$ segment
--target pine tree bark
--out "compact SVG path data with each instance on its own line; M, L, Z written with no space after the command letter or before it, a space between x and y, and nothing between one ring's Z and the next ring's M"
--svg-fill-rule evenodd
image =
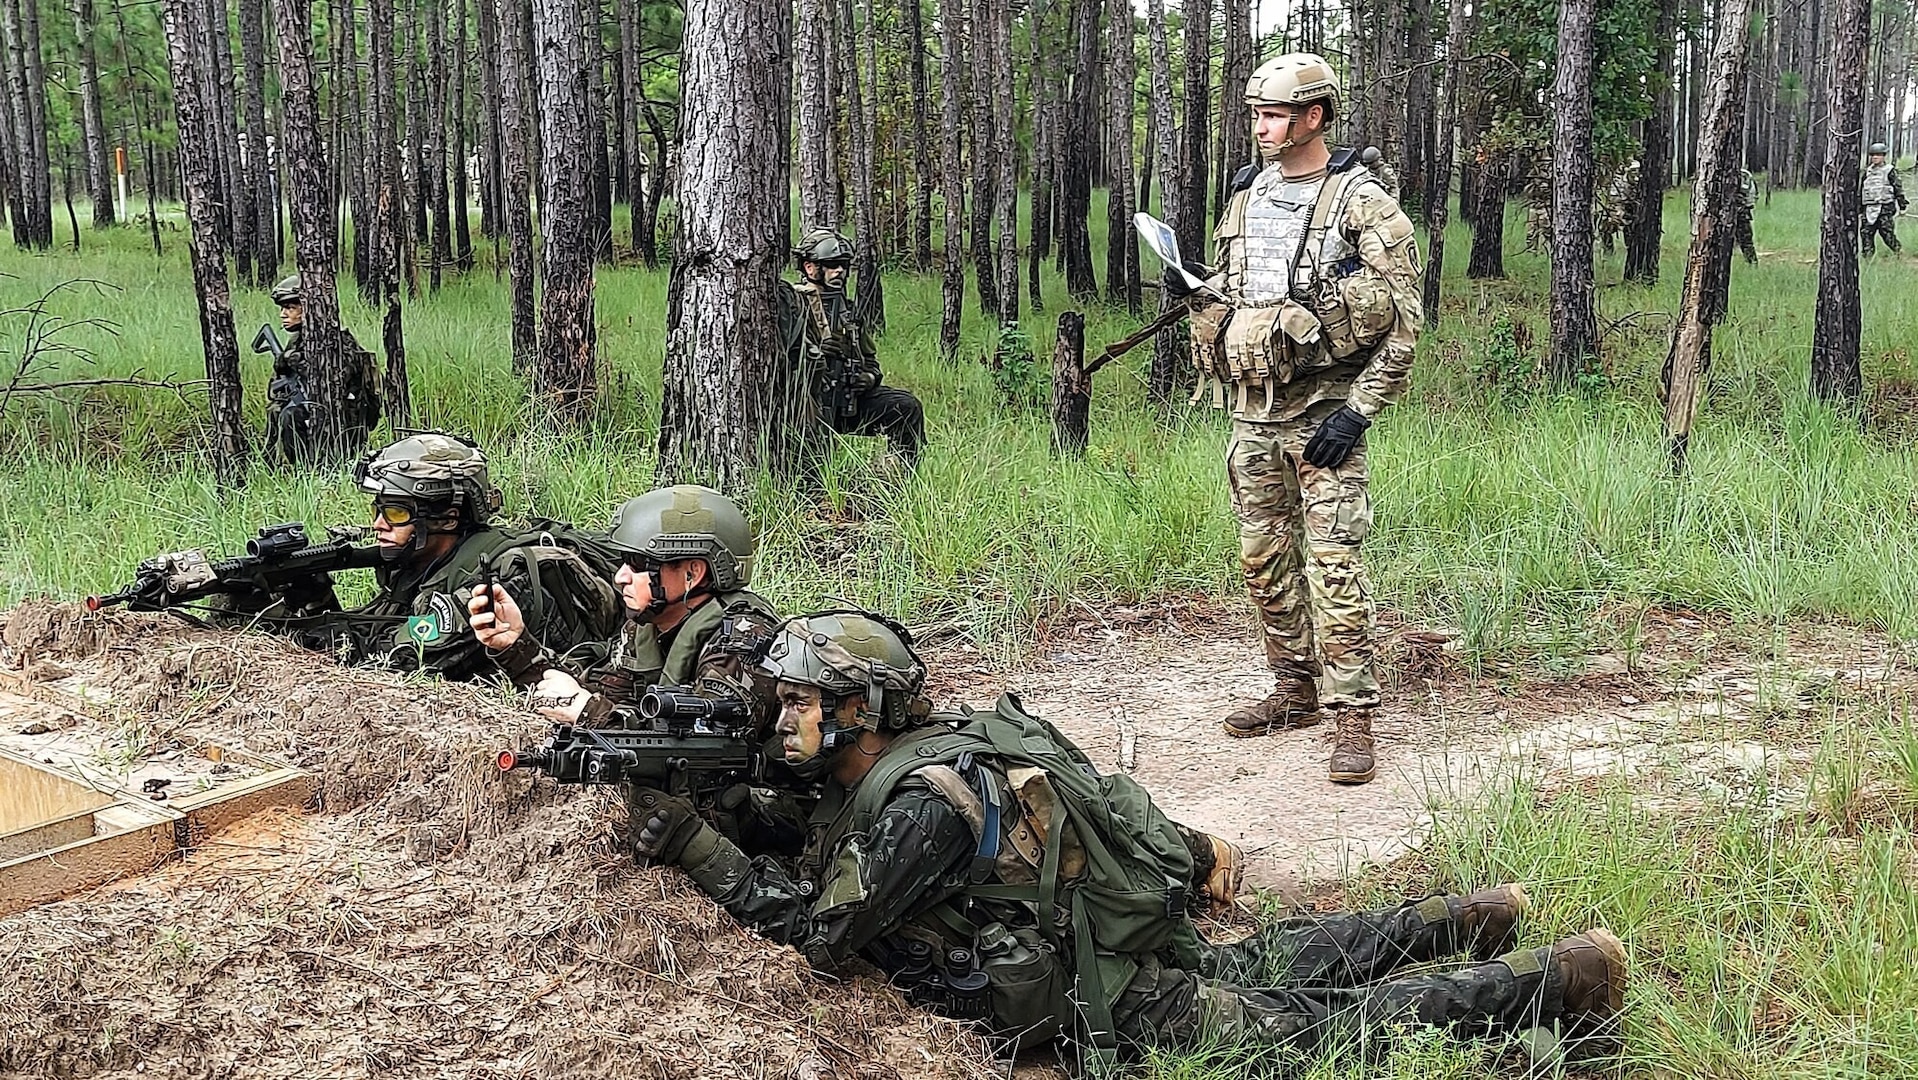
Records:
M646 171L640 129L640 104L645 88L640 42L639 0L615 0L619 34L623 88L620 98L621 116L620 121L624 150L622 165L628 209L628 227L631 246L637 252L640 246L640 211L644 201L643 187Z
M1134 11L1129 0L1109 0L1106 8L1109 65L1105 109L1109 148L1107 219L1107 296L1110 304L1123 304L1134 316L1141 312L1138 236L1131 223L1135 211L1133 147L1136 72Z
M450 208L448 204L447 151L447 77L444 4L439 0L421 0L426 10L427 65L422 138L424 142L425 162L423 186L426 190L431 220L429 278L429 290L436 293L442 284L444 270L452 261Z
M1638 184L1626 229L1625 242L1626 252L1624 278L1650 285L1658 281L1662 239L1663 196L1670 186L1672 135L1675 125L1673 97L1675 46L1679 0L1661 0L1654 35L1659 44L1653 83L1653 114L1645 120Z
M605 72L608 58L601 29L603 25L603 0L583 0L585 84L583 149L590 166L587 212L588 224L595 260L609 264L617 262L612 232L612 167L609 159Z
M500 43L500 100L503 153L502 218L509 245L508 261L511 302L511 339L514 371L524 373L532 371L539 355L535 315L534 244L530 192L531 180L530 87L526 80L527 62L526 50L532 6L519 0L495 0Z
M1151 104L1161 198L1161 217L1180 239L1181 253L1187 259L1205 259L1204 248L1187 248L1185 189L1180 173L1180 135L1172 115L1173 97L1167 22L1163 0L1148 0L1148 27L1152 85ZM1148 396L1154 403L1170 405L1178 392L1188 335L1177 325L1155 335L1148 377ZM1174 302L1164 289L1159 290L1159 313L1165 312ZM1142 207L1150 201L1142 199Z
M420 4L435 0L403 0L399 10L400 34L405 64L404 119L404 137L408 166L406 170L411 229L404 247L407 262L408 293L418 295L415 247L431 240L431 180L428 163L432 135L426 131L428 98L426 65L422 60Z
M835 36L830 32L837 0L799 0L797 8L795 74L797 79L799 144L798 159L801 218L807 227L838 229L840 201L834 167L838 159L830 92L830 68L838 62L830 46Z
M993 128L998 141L993 158L996 180L994 207L998 225L997 263L1000 276L998 284L998 315L1002 324L1015 324L1019 319L1021 265L1018 256L1017 218L1019 157L1020 149L1014 126L1015 85L1011 49L1013 20L1010 0L989 0L993 14L991 63Z
M454 262L457 270L463 274L470 271L474 266L469 208L468 132L469 128L469 114L467 93L468 71L467 0L452 0L456 9L452 118L453 148L451 162L453 181Z
M269 289L278 277L280 265L277 194L275 186L275 165L267 148L269 130L265 105L267 74L265 40L266 0L240 0L239 18L246 79L244 113L249 136L245 163L253 213L253 262L256 284ZM333 210L329 207L328 234L337 235L332 223Z
M941 42L942 136L941 185L944 204L940 343L942 357L950 363L956 359L960 336L964 286L965 173L962 153L964 118L962 103L965 95L964 56L967 16L966 0L938 0Z
M883 286L879 278L872 130L869 110L878 107L869 91L873 89L861 75L857 44L872 32L870 4L861 9L865 23L856 22L855 0L839 0L839 50L844 102L848 110L847 128L851 154L855 229L853 277L856 284L856 301L861 314L876 327L884 326Z
M1474 175L1473 241L1467 268L1467 277L1474 279L1501 279L1506 276L1503 264L1503 248L1505 224L1505 207L1513 160L1507 152L1494 152L1486 155Z
M1593 134L1593 74L1595 63L1595 0L1562 0L1559 8L1557 61L1553 97L1554 127L1551 286L1551 341L1547 372L1555 386L1568 387L1592 366L1598 348L1592 241L1594 183Z
M1098 285L1093 270L1089 229L1090 200L1095 142L1093 135L1099 128L1093 90L1093 74L1099 66L1099 28L1100 0L1072 0L1070 16L1073 68L1071 75L1069 127L1075 136L1065 140L1066 166L1063 178L1062 234L1068 291L1081 304L1096 298Z
M86 161L89 196L92 202L93 224L96 228L109 227L115 223L113 185L101 99L99 69L94 34L95 19L92 0L73 0L71 9L80 72L81 132Z
M539 355L534 388L564 422L583 422L596 391L596 344L591 170L580 167L595 152L591 142L588 65L598 61L598 50L589 48L585 6L581 0L535 0L534 11L539 70L543 157L541 163L540 205L542 294Z
M0 23L11 58L8 69L18 183L21 191L20 208L16 215L16 239L24 238L24 246L44 250L52 244L51 177L46 121L46 83L41 65L41 50L36 0L5 0L0 5Z
M800 368L770 342L784 341L777 314L789 236L789 165L784 118L791 106L791 6L783 0L687 0L685 10L677 224L669 303L658 472L659 482L700 481L728 491L747 490L764 468L792 475L808 468L819 420Z
M1245 89L1254 68L1255 46L1252 23L1252 0L1223 0L1221 83L1219 89L1219 113L1216 181L1213 187L1215 201L1223 207L1230 178L1251 161L1254 149L1250 113L1244 102Z
M931 232L931 212L934 175L928 103L930 90L926 61L926 48L922 14L922 0L899 0L903 42L908 62L912 117L913 187L914 198L910 225L911 245L911 265L919 272L926 272L932 265Z
M1055 228L1063 195L1059 175L1062 169L1061 136L1064 89L1057 62L1065 36L1056 31L1060 20L1053 15L1060 4L1031 0L1027 21L1027 36L1029 41L1028 86L1030 126L1033 155L1028 183L1030 187L1029 238L1027 246L1027 272L1031 308L1035 313L1044 310L1042 274L1046 258L1055 252Z
M991 232L997 195L997 157L1002 147L994 127L995 113L992 100L995 90L992 67L994 4L1004 0L974 0L967 23L968 34L969 131L971 176L971 251L980 312L998 324L1001 310L998 288L999 276L993 249Z
M1066 311L1059 316L1052 367L1051 398L1052 439L1054 452L1062 456L1082 457L1089 443L1089 424L1091 377L1084 366L1084 344L1085 316L1077 311Z
M1209 196L1211 185L1208 164L1208 134L1210 130L1210 38L1211 0L1185 0L1182 10L1184 20L1182 30L1184 58L1182 144L1179 168L1182 190L1180 219L1175 225L1182 250L1194 258L1205 248L1210 218Z
M637 228L641 230L639 249L643 264L649 269L657 269L659 264L657 245L659 211L663 195L669 188L669 181L673 174L670 155L672 143L659 116L659 110L649 102L644 109L654 151L651 181L645 193L645 209Z
M475 0L477 19L480 132L480 157L479 198L482 236L495 240L503 233L502 212L503 171L500 42L499 20L494 0ZM636 5L637 0L629 0L628 7Z
M238 350L225 257L218 241L217 222L222 212L215 199L215 172L213 147L218 138L201 95L198 65L208 53L207 42L195 40L195 22L188 9L199 0L166 0L162 13L179 135L178 144L191 238L190 255L198 304L212 424L211 455L217 482L226 489L244 486L250 450L243 415Z
M1813 394L1823 401L1849 409L1858 407L1862 391L1861 359L1862 339L1858 260L1861 189L1860 161L1861 83L1869 45L1870 0L1835 0L1836 13L1826 65L1826 95L1831 107L1822 180L1821 233L1817 299L1814 315L1810 386Z
M1423 307L1429 326L1437 327L1440 319L1446 233L1449 218L1452 169L1455 157L1454 134L1459 128L1464 111L1461 106L1463 64L1468 34L1467 5L1456 0L1448 5L1445 64L1443 70L1443 119L1436 132L1436 146L1430 164L1431 180L1426 208L1428 224L1428 253L1423 282Z
M1430 223L1432 203L1446 196L1433 188L1432 179L1437 110L1432 107L1434 41L1432 0L1409 0L1407 9L1408 38L1405 62L1409 67L1403 95L1392 94L1392 104L1402 122L1403 138L1399 164L1402 203L1419 219Z

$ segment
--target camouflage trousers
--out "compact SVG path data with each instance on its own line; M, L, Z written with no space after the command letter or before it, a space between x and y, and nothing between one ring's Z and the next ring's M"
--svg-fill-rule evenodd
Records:
M1251 598L1260 616L1267 660L1275 672L1317 678L1320 703L1336 706L1376 707L1381 696L1374 672L1374 601L1359 549L1372 523L1364 440L1338 468L1320 469L1303 461L1301 454L1323 415L1316 411L1285 423L1235 420L1226 462L1233 503L1240 525L1240 564Z
M1561 987L1550 947L1512 951L1495 960L1458 970L1392 977L1403 969L1453 956L1466 948L1464 927L1450 914L1456 898L1436 897L1379 911L1306 916L1274 922L1243 942L1214 948L1190 971L1149 959L1120 995L1113 1011L1120 1038L1135 1046L1190 1047L1212 1039L1311 1050L1347 1041L1371 1043L1408 1026L1438 1026L1466 1035L1532 1027L1559 1014Z
M1868 256L1875 254L1875 239L1882 237L1887 248L1894 253L1901 251L1901 245L1896 235L1894 225L1898 209L1895 203L1879 205L1876 221L1869 220L1869 206L1860 217L1861 236L1864 254Z
M1753 229L1753 210L1749 207L1734 207L1734 234L1736 243L1748 263L1755 264L1758 258Z

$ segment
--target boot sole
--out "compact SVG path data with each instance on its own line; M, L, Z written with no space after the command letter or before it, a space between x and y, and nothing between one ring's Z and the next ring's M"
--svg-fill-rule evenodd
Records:
M1359 785L1368 783L1374 779L1376 774L1376 767L1362 773L1330 771L1327 776L1332 783L1346 785Z
M1314 726L1319 722L1317 716L1304 721L1271 723L1259 728L1240 728L1228 722L1220 725L1224 733L1235 738L1254 738L1278 732L1298 730Z

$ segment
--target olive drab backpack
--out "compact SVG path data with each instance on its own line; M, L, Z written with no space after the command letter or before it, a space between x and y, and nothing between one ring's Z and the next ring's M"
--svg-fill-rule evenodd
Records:
M604 641L618 634L623 624L623 609L614 579L623 557L607 540L606 534L562 522L535 518L523 529L504 530L508 545L491 558L493 574L503 577L514 573L514 562L524 562L523 573L533 586L527 602L536 607L526 613L533 623L547 628L541 636L553 642L579 643ZM546 594L569 597L568 610L553 612L537 610Z
M956 727L933 726L905 734L856 789L849 818L852 831L868 828L901 782L928 767L990 759L1007 779L1011 805L1005 806L991 784L978 784L976 799L959 792L964 816L980 815L973 879L960 896L1029 905L1051 950L1072 960L1073 1001L1094 1069L1114 1063L1117 1045L1110 1007L1137 966L1129 958L1169 951L1190 955L1199 941L1186 912L1193 857L1176 827L1139 783L1124 773L1101 774L1082 750L1050 723L1027 713L1010 693L990 712L965 710ZM1021 836L1033 850L1020 853L1036 873L993 874L987 865L1008 866L1001 834L1017 847ZM994 984L994 1004L1023 1016L1048 1002L1007 1000L1004 987ZM947 787L931 774L926 778L948 795Z

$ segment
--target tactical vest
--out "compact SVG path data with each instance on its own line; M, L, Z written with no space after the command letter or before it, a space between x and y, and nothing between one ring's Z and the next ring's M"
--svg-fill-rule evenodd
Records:
M1185 912L1193 858L1175 826L1137 782L1125 774L1102 775L1071 740L1006 694L992 711L935 715L930 724L898 737L841 806L821 805L832 818L814 858L836 859L846 838L866 833L903 784L924 783L954 805L971 829L978 845L956 896L912 917L901 934L972 951L985 978L991 1024L997 1033L1026 1046L1074 1031L1092 1047L1095 1065L1117 1060L1112 1007L1147 955L1162 954L1185 966L1194 961L1202 942ZM815 880L846 880L814 865ZM818 903L827 908L836 900L828 893Z
M634 623L625 628L610 668L617 676L605 689L624 697L618 686L636 691L652 684L687 686L694 680L702 656L712 638L731 620L753 615L767 632L777 628L782 621L770 603L749 590L721 592L699 607L662 639L648 623Z
M1894 202L1891 179L1893 168L1889 162L1881 165L1869 166L1865 169L1862 184L1862 200L1865 205L1881 205Z
M1317 401L1343 397L1396 318L1388 284L1363 263L1340 227L1350 201L1366 186L1383 193L1377 179L1357 164L1309 182L1286 181L1276 162L1265 167L1246 188L1233 194L1213 238L1222 256L1227 302L1211 304L1191 316L1193 361L1201 376L1192 398L1196 403L1210 386L1215 407L1227 407L1227 387L1233 390L1230 406L1237 418L1256 421L1289 420Z

